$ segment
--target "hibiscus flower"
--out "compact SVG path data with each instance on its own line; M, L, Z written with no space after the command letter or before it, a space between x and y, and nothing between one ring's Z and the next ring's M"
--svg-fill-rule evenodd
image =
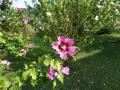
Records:
M54 70L52 66L50 66L48 74L48 78L51 80L55 79L54 78L54 73L55 75Z
M58 71L59 70L54 69L52 65L50 65L48 73L48 77L50 80L54 80L55 78L59 80L60 80L60 75ZM69 67L65 66L67 67L63 67L62 65L61 70L62 74L67 75L69 75L70 70Z
M25 8L16 8L16 11L19 13L23 13L24 9Z
M62 67L61 71L63 72L61 73L68 75L70 70L69 67Z
M60 56L60 58L65 60L65 58L66 60L68 56L73 56L75 53L77 48L74 46L73 47L74 43L74 40L69 38L65 38L64 36L59 36L58 39L58 41L54 42L54 45L53 43L52 48L56 50Z
M4 60L0 62L0 63L8 66L12 63L7 60Z
M27 25L31 20L31 18L29 17L25 17L24 19L23 17L22 23L23 25Z

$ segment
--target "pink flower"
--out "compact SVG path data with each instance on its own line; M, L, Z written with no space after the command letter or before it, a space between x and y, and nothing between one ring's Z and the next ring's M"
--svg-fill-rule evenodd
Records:
M35 46L31 43L29 43L29 45L28 43L26 47L29 48L33 48Z
M29 17L25 17L24 19L23 17L22 23L23 25L27 25L30 21L31 19Z
M54 78L54 73L55 75L54 70L52 66L50 66L48 74L48 78L51 80L55 79Z
M61 73L68 75L70 70L69 67L62 67L61 71L63 72Z
M59 80L60 80L60 76L57 71L56 73L55 71L55 77Z
M61 59L65 59L69 56L70 56L74 55L76 51L76 47L72 45L74 45L74 40L69 38L65 38L64 36L59 36L58 39L59 40L55 42L52 46L52 48L56 50L60 56Z
M0 63L8 66L12 63L7 60L4 60L0 62Z
M22 13L24 10L24 8L18 8L15 10L19 13Z
M27 50L23 49L22 48L20 52L22 55L26 55L27 54Z

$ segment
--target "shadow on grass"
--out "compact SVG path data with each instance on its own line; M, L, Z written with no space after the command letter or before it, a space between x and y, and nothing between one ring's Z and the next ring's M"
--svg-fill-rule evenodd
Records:
M101 52L95 54L87 57L85 57L76 61L77 62L71 62L69 63L71 67L71 74L66 78L64 86L60 86L55 90L119 90L120 88L120 44L118 41L117 43L115 42L119 39L111 37L111 41L109 36L109 40L107 36L107 39L99 43L97 43L96 48L95 46L90 48L88 51L90 54L90 50L99 49L101 49ZM114 40L116 39L116 41L114 42L110 42ZM96 41L98 42L100 41ZM86 51L87 53L87 50Z
M110 48L115 47L117 46L115 45L120 45L120 34L116 35L112 34L114 35L104 35L96 36L95 39L92 44L87 47L83 49L83 51L90 52L93 50L99 49L102 50L102 49L110 47Z

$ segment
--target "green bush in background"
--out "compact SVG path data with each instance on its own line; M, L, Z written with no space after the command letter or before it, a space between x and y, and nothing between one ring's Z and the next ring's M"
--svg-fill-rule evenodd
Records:
M39 3L33 11L34 11L35 19L37 18L37 19L39 23L36 24L36 26L38 25L37 29L41 32L41 30L44 30L44 33L49 36L51 37L60 35L64 35L66 36L75 38L75 40L84 45L85 42L87 42L87 44L91 43L91 37L93 38L95 34L109 33L113 31L115 31L115 27L116 21L119 16L119 5L118 1L114 0L57 0L39 0Z

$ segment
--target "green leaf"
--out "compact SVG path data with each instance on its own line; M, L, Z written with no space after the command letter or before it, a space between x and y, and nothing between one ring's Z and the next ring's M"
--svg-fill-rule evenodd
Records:
M29 70L25 71L24 71L22 75L23 80L26 80L30 74L31 71Z
M11 83L10 84L9 80L4 77L1 77L0 80L0 88L5 88L3 89L7 90L5 89L9 87Z
M20 87L21 87L23 83L19 80L18 84L19 86Z
M0 33L0 37L3 37L3 33L1 31Z
M25 70L27 70L29 68L27 64L25 64Z
M55 88L57 84L55 79L53 82L53 88Z
M36 80L37 76L37 72L35 68L33 68L29 71L32 71L30 72L30 76L31 76L33 80Z
M62 60L56 60L54 64L54 68L58 70L58 72L61 68L61 64L64 63L60 61Z
M0 39L0 43L5 43L5 41L1 36Z
M9 90L20 90L20 88L16 85L15 85L11 87L10 86Z
M6 82L3 84L5 84L4 87L6 87L6 88L10 86L12 84L8 81L4 81Z
M4 81L1 81L0 79L0 88L3 88L4 86Z
M50 64L49 60L44 60L44 65L49 66Z
M43 64L43 60L45 60L45 57L43 56L39 57L38 58L38 64Z
M44 63L47 67L48 66L52 63L53 60L50 55L45 55L45 58Z
M32 87L33 86L35 86L37 84L36 80L31 80Z
M64 77L62 73L59 73L60 77L60 81L63 85L64 81Z

